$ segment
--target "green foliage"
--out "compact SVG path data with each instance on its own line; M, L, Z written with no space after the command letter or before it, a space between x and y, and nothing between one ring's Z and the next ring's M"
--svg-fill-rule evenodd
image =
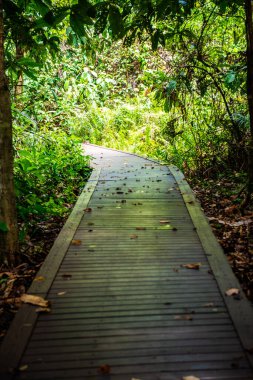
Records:
M62 215L67 212L75 200L81 188L84 184L90 172L88 165L88 158L83 156L79 145L74 138L69 136L64 131L56 131L42 130L38 132L27 130L25 133L17 127L15 129L16 141L15 182L18 205L18 212L20 219L25 221L34 217L45 218L51 215Z
M16 159L15 170L20 218L27 219L32 215L43 215L64 213L74 196L71 186L88 173L87 162L81 158L78 144L84 140L161 159L197 173L211 173L229 166L242 169L245 164L245 149L249 132L249 124L246 97L245 47L243 13L240 2L221 2L211 1L159 2L114 2L54 2L50 6L45 2L37 3L40 20L39 27L43 29L36 37L36 42L53 40L57 46L61 40L60 50L52 58L40 51L40 58L45 57L43 64L30 52L15 61L15 65L25 73L23 94L17 99L13 112L15 116ZM69 14L70 22L64 33L66 25L65 20L57 33L51 26L63 21L64 14ZM9 73L12 69L13 52L10 48ZM124 36L124 43L111 41ZM26 9L26 18L30 19ZM133 42L138 37L141 41Z
M9 230L8 227L5 222L1 221L0 222L0 230L4 232L7 232Z

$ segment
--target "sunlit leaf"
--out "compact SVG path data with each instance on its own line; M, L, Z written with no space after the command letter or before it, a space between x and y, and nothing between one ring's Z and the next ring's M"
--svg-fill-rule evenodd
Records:
M49 301L48 301L43 298L42 297L28 294L23 294L21 297L21 301L25 303L26 303L43 307L47 308L49 305Z

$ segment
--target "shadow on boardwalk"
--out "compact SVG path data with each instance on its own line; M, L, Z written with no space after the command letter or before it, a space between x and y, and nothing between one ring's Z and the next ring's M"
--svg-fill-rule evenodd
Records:
M40 282L34 282L28 293L46 297L51 303L51 313L37 315L34 305L22 305L1 348L1 379L29 379L33 380L60 379L170 380L178 380L191 375L202 380L248 380L253 379L252 363L253 339L253 312L251 306L242 294L236 297L224 295L227 290L239 286L194 197L182 174L174 167L167 167L140 157L86 144L85 150L95 158L93 165L95 169L79 200L38 275L45 279Z

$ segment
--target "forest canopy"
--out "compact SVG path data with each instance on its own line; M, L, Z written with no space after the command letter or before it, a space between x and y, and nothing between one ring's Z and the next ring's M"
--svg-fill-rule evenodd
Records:
M81 155L80 143L86 140L91 142L147 155L176 165L192 176L215 176L228 169L242 185L239 200L245 208L252 195L253 99L253 49L252 6L250 0L223 1L152 0L100 1L0 0L0 162L1 168L0 199L0 239L1 259L13 264L18 261L18 242L24 240L35 225L53 215L65 215L89 174L88 159Z

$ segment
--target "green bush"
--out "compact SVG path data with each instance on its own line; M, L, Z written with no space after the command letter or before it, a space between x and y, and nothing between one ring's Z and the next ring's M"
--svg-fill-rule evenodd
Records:
M43 218L55 215L64 215L73 203L88 177L90 173L90 168L88 167L89 157L83 156L81 148L75 138L68 136L65 132L57 130L58 131L42 131L34 133L28 132L22 134L22 141L18 141L16 148L15 169L15 183L17 196L18 212L20 220L25 221L35 217Z

